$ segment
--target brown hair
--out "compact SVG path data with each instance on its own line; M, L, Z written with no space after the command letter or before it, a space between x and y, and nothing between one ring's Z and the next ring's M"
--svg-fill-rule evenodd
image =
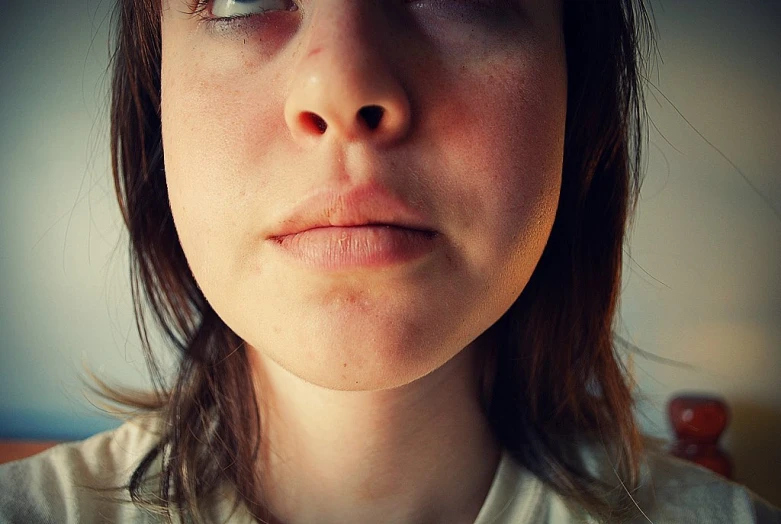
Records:
M485 376L489 391L482 402L496 436L515 459L571 502L598 519L614 522L629 518L636 511L630 493L638 485L642 443L633 415L631 381L618 356L613 330L620 288L624 239L640 190L640 151L644 111L641 84L644 51L650 50L652 32L648 13L642 0L563 0L563 23L568 69L568 100L563 176L558 210L548 243L529 282L513 306L490 328L499 341L486 357ZM221 320L204 297L188 267L174 227L164 177L160 114L160 0L121 0L117 3L111 115L112 168L119 202L130 237L131 283L137 324L153 385L149 393L110 387L98 380L96 392L119 404L159 415L163 421L159 445L149 452L125 487L134 503L154 509L172 521L172 509L200 522L203 500L219 485L228 484L257 519L263 512L263 503L251 494L262 493L262 484L255 468L260 439L257 401L244 344ZM616 490L587 470L578 456L578 444L586 439L605 444L624 490ZM147 335L147 309L178 352L178 367L170 384L163 379ZM146 497L140 490L153 462L160 459L162 468L154 497ZM250 391L253 402L244 401Z

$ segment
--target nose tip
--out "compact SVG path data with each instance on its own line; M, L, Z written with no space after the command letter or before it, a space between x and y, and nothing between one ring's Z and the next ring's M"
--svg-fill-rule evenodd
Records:
M301 140L310 140L325 136L346 141L367 140L386 142L396 140L408 129L410 117L410 105L407 94L398 75L398 64L391 64L390 39L383 39L381 27L387 26L387 20L380 20L376 12L369 17L365 6L340 9L339 14L320 11L312 15L316 18L309 25L311 33L306 38L310 50L304 50L293 74L292 88L286 101L285 118L294 137ZM365 35L380 35L371 38Z

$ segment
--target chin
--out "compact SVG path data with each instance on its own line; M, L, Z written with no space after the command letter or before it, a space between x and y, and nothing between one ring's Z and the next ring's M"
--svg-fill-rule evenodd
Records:
M457 351L422 341L418 337L416 345L405 343L405 337L385 332L374 332L365 327L346 334L344 330L333 330L317 335L298 332L301 338L309 342L305 345L296 339L270 341L252 346L266 367L272 367L268 371L285 371L308 383L332 390L345 391L374 391L391 389L406 385L430 373L448 361Z

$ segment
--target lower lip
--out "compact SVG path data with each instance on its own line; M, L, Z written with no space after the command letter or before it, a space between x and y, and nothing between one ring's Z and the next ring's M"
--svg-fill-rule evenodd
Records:
M427 254L434 248L436 233L391 226L354 226L350 227L326 227L316 228L293 234L270 239L285 251L308 266L323 270L336 270L363 267L381 267L411 261Z

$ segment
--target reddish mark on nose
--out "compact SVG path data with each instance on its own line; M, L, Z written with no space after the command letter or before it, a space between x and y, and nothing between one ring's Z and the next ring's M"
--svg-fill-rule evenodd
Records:
M307 58L311 57L317 54L323 50L321 49L323 48L319 47L314 49L308 54Z

